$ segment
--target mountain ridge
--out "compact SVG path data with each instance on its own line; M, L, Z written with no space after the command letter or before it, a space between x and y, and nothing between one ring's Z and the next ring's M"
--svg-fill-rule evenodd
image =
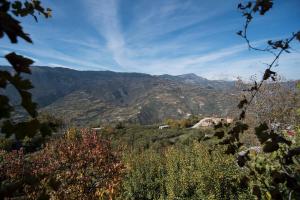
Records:
M175 76L167 75L152 75L140 73L119 72L105 71L80 71L67 68L40 67L36 66L32 68L32 75L26 75L33 83L35 87L32 91L33 98L39 105L41 111L45 111L62 118L77 125L95 124L104 123L115 121L126 121L143 124L149 124L158 123L168 118L182 118L192 115L227 115L228 111L232 104L226 91L233 90L233 82L225 82L211 81L193 74L187 74ZM11 98L16 95L10 89L9 93Z

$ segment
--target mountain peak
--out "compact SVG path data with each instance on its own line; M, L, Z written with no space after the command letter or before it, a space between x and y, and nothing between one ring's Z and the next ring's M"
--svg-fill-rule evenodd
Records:
M198 79L206 80L208 79L199 76L193 73L188 73L186 74L178 75L178 77L188 79L197 79L200 80Z

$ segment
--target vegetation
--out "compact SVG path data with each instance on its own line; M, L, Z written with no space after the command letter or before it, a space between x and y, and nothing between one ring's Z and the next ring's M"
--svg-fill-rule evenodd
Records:
M187 128L191 127L195 124L199 122L201 118L199 116L195 116L193 115L189 117L190 118L178 120L170 119L165 120L167 125L168 125L173 128Z
M30 91L33 87L29 79L25 79L21 76L24 74L31 74L30 66L34 63L31 59L22 56L13 52L4 56L6 60L10 63L14 71L13 73L7 70L0 70L0 89L1 93L0 98L0 121L1 133L5 133L7 138L13 135L18 139L22 139L26 136L32 137L39 133L44 136L48 135L52 132L47 123L41 123L37 118L38 114L37 109L37 104L32 99L32 95ZM6 34L12 43L17 43L19 38L21 38L27 42L32 44L32 41L29 34L25 33L19 21L13 17L24 17L31 15L37 22L37 14L42 15L47 18L51 16L51 9L47 8L48 9L43 8L39 0L23 1L14 0L16 1L0 0L0 39ZM21 100L20 105L27 112L30 117L29 121L17 122L10 118L14 108L10 103L10 99L2 92L7 88L9 84L15 88L19 95Z
M84 130L80 132L70 130L66 135L61 138L49 142L42 150L26 155L22 149L9 152L1 150L0 157L0 177L1 183L0 192L0 196L9 198L44 199L93 199L106 198L112 199L116 192L117 187L121 179L124 167L119 158L118 153L112 150L108 141L102 139L94 133Z
M254 2L249 1L245 4L239 3L238 8L242 13L246 21L243 30L236 33L247 42L249 48L258 51L268 52L274 56L273 60L267 67L262 78L259 82L254 81L253 86L246 90L249 94L244 96L238 105L240 112L238 120L231 128L228 124L221 124L216 126L216 131L215 136L222 140L218 143L227 146L225 153L228 154L238 155L238 163L240 167L245 167L249 169L249 174L245 174L241 183L247 185L252 189L252 193L260 199L300 199L300 180L298 175L298 171L300 151L299 146L295 145L292 141L283 134L284 127L273 128L267 125L277 123L271 118L264 119L255 129L255 134L258 139L263 152L262 155L252 157L249 149L240 154L239 152L244 146L240 139L240 135L244 134L249 129L249 125L245 121L250 107L254 102L256 98L260 93L265 83L269 80L276 81L277 77L276 72L272 71L278 60L283 53L290 53L291 43L295 40L300 40L300 31L291 34L290 38L274 41L271 40L267 41L267 47L263 49L254 47L249 40L247 31L256 13L263 15L269 11L273 5L273 0L262 0ZM269 108L268 103L264 108ZM281 105L280 109L285 109ZM280 99L276 99L278 102Z
M264 16L273 6L273 0L258 0L237 5L246 20L244 28L236 34L244 38L250 49L272 53L274 58L265 71L262 79L243 91L243 98L237 106L240 110L237 120L232 124L216 124L215 128L190 129L192 125L199 121L198 116L180 120L166 119L169 129L159 129L157 125L146 126L136 125L119 122L114 125L110 124L94 131L87 129L70 128L60 134L50 136L53 130L58 131L64 124L61 120L46 114L38 116L37 106L32 100L30 90L33 86L29 80L22 78L21 73L30 74L30 66L33 61L15 53L4 55L8 62L12 65L14 72L0 70L0 87L3 91L9 83L14 86L21 98L21 105L29 114L29 121L18 122L11 119L13 109L7 96L1 93L0 98L0 115L1 131L6 137L0 137L0 198L7 199L171 199L300 199L300 192L300 140L298 92L295 88L283 86L277 80L276 72L272 71L281 54L288 53L292 42L300 39L300 32L293 33L290 38L276 41L268 40L266 49L260 49L253 46L248 38L247 32L249 25L256 13ZM25 1L14 1L0 0L0 37L6 34L12 43L16 43L19 37L31 43L29 35L25 33L15 17L33 16L37 21L36 12L50 18L50 9L44 9L39 0ZM154 104L160 109L161 103L147 104L146 114L138 117L145 118L153 115ZM246 133L255 136L254 140L242 138ZM114 98L121 98L124 91L116 94ZM248 123L252 113L253 124ZM208 141L208 136L216 136Z
M186 145L190 144L194 141L199 141L203 139L206 133L213 133L213 129L206 129L200 130L181 128L177 128L165 129L161 130L157 128L159 127L154 125L149 126L133 125L128 125L123 129L116 129L109 127L105 128L104 130L100 132L101 136L112 141L113 146L121 146L125 147L130 150L141 151L148 149L153 149L160 150L171 145L178 144L182 144Z
M243 171L238 168L234 163L234 157L230 156L223 156L222 151L209 152L209 148L206 144L195 142L187 146L177 145L166 149L162 152L157 152L151 149L140 153L130 153L125 156L128 172L125 177L122 184L122 191L119 198L124 199L187 199L249 199L253 198L250 193L246 189L236 185Z

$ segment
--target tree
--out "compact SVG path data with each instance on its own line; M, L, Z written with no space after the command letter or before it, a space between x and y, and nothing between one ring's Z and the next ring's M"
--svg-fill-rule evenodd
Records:
M46 123L41 123L37 118L38 113L37 110L37 104L32 100L32 96L29 90L33 88L30 80L22 78L22 74L31 74L30 66L34 63L31 59L22 56L12 52L3 57L12 65L14 71L10 72L6 70L0 70L0 118L1 132L5 134L7 138L13 135L18 139L22 139L26 136L32 137L39 132L44 136L50 134L51 130ZM0 38L3 38L5 34L9 39L11 43L17 43L19 38L24 40L29 43L33 43L29 34L25 33L19 21L14 18L18 17L24 17L31 15L37 22L37 14L42 15L46 18L51 17L51 8L44 9L39 0L21 1L17 0L13 1L4 0L0 0ZM26 110L30 117L30 120L21 122L14 122L11 118L14 108L10 103L9 99L5 94L5 90L9 84L17 90L21 100L21 106Z

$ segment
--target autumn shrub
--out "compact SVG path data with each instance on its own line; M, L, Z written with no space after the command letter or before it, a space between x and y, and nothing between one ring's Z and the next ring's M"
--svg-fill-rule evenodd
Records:
M129 170L122 184L122 191L119 198L123 199L209 199L253 199L249 192L238 185L238 181L242 173L246 173L234 164L234 158L230 156L224 156L220 151L214 152L210 152L208 147L204 144L195 142L189 146L176 146L168 148L163 152L159 152L152 150L147 150L141 153L136 153L127 157L126 162Z
M112 199L117 189L119 183L121 179L124 167L118 157L118 154L112 150L108 141L101 139L96 133L85 130L81 132L80 137L65 137L51 141L40 151L30 154L25 155L22 149L18 151L9 152L1 151L0 158L0 170L1 187L0 196L5 197L21 197L27 199L102 199Z

